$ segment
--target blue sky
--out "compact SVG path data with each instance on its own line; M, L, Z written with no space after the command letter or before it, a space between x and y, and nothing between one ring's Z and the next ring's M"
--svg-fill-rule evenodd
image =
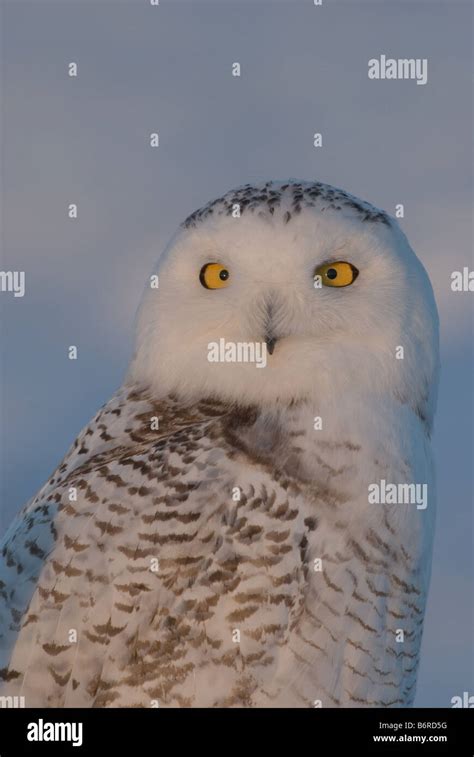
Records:
M417 702L421 706L449 707L452 696L474 691L473 628L473 335L472 294L451 292L450 273L468 265L472 271L472 178L471 7L470 2L328 2L317 8L310 1L162 1L157 9L144 0L62 0L57 2L9 0L3 3L3 90L2 269L26 270L27 292L21 300L2 293L1 376L2 380L1 491L0 523L2 527L48 477L81 427L121 382L130 354L134 315L145 281L169 236L188 213L233 186L257 179L295 177L322 180L348 190L393 213L397 202L406 206L402 226L432 279L441 319L442 373L435 439L439 489L438 524ZM428 58L428 84L419 87L414 81L369 81L367 60L380 56ZM73 223L65 217L68 202L78 202L80 219ZM151 151L147 139L153 130L160 133L160 148ZM79 361L66 359L70 343L79 346ZM66 76L70 60L79 64L78 79ZM233 61L241 62L241 78L230 76ZM323 148L313 148L313 133L323 134Z

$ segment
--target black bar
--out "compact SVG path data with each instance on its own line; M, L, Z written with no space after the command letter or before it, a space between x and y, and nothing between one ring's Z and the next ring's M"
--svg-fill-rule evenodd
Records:
M286 752L304 749L312 756L323 757L342 754L392 754L449 755L453 757L471 757L474 753L474 716L469 709L277 709L175 709L163 707L157 709L0 709L0 757L16 757L20 755L95 755L103 747L118 754L151 755L184 751L187 747L201 754L224 754L240 748L244 757L249 750L267 755L273 749ZM71 739L50 741L49 736ZM44 739L36 741L27 739L29 735Z

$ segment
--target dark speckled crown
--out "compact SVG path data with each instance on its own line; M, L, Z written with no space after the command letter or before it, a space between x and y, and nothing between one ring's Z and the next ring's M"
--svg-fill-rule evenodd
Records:
M256 185L247 184L236 189L231 190L218 199L213 200L191 214L182 224L184 228L193 228L212 216L232 216L235 205L239 205L241 215L248 213L256 214L264 218L280 217L283 223L289 223L292 218L308 208L314 208L321 212L325 210L344 211L364 222L390 224L390 218L386 213L368 203L357 198L342 190L320 182L305 182L295 180L271 181Z

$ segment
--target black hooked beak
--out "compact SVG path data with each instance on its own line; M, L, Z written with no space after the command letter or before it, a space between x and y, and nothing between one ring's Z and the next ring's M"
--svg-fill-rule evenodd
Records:
M272 355L274 351L275 343L276 345L277 339L274 337L267 337L265 340L266 346L267 344L267 349L270 355Z
M274 335L276 330L275 317L279 308L279 298L277 294L269 292L267 295L265 302L265 321L263 331L265 335L264 340L267 346L267 350L270 355L272 355L274 351L275 347L279 337Z

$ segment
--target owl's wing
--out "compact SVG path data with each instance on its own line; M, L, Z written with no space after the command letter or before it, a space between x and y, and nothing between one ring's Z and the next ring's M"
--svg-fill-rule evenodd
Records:
M80 434L65 458L39 493L16 517L0 545L0 680L5 696L26 696L26 706L75 704L88 706L102 696L102 704L112 698L101 682L101 671L117 652L131 677L133 665L143 659L139 641L141 624L150 622L147 597L154 597L153 611L166 615L171 595L158 605L158 598L165 589L169 569L163 556L164 548L178 553L175 570L180 574L192 562L187 545L200 518L192 492L197 489L206 505L207 484L214 476L213 460L223 453L215 448L210 428L227 410L213 401L183 408L172 396L157 403L135 388L121 389Z

